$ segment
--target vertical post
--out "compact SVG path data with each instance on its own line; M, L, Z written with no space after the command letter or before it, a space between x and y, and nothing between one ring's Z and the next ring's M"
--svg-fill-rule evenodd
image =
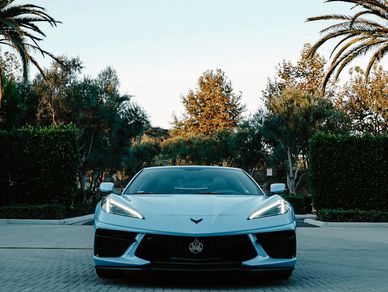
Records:
M266 170L267 175L268 189L268 195L271 195L270 190L271 181L271 177L273 174L272 168L267 168L267 172Z

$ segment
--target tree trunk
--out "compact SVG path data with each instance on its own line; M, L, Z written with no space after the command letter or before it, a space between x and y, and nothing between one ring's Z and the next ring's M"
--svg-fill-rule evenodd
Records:
M78 170L78 175L80 183L80 188L82 197L82 201L85 205L86 201L85 184L84 181L83 172L80 170Z
M3 80L3 69L0 65L0 109L2 108L3 100L4 87Z
M295 179L296 181L295 175L293 169L293 165L290 148L288 146L287 149L287 183L288 189L290 194L294 194L296 193L295 184L296 186Z

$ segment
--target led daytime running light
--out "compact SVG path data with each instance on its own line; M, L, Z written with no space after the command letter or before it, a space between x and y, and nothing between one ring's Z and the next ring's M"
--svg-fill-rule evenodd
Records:
M250 215L248 219L249 220L255 219L261 217L266 217L265 213L273 208L274 208L280 205L280 213L275 215L280 215L285 213L289 210L288 209L284 200L278 200L258 210Z
M135 210L124 204L119 201L112 198L107 198L105 204L105 208L103 208L107 213L116 214L112 209L112 205L121 209L128 213L128 217L129 216L140 219L144 219L144 217L142 214ZM121 215L123 214L119 214L117 215Z

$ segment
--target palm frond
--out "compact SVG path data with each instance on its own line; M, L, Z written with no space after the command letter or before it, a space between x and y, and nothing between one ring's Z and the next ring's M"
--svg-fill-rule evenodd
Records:
M350 21L351 19L352 18L346 15L330 14L329 15L325 15L310 17L306 19L306 22L318 21L325 20L346 20Z
M306 55L311 58L323 44L330 40L340 38L331 53L330 58L331 62L325 78L323 86L326 87L331 75L335 73L335 79L338 79L339 75L347 65L355 59L372 51L375 51L370 60L366 72L366 76L368 76L373 65L381 60L388 52L388 0L328 0L325 2L343 2L353 4L353 7L360 7L362 11L357 12L352 16L337 14L333 14L311 17L306 21L314 21L329 20L338 22L321 30L322 36L310 49Z
M346 36L341 40L339 41L332 51L330 55L330 57L331 59L333 55L336 51L341 45L342 44L348 40L353 38L358 34L352 33L354 34L350 34Z
M44 56L48 56L57 61L58 59L52 54L41 48L39 43L46 36L45 34L38 24L43 23L47 23L52 26L57 26L60 22L56 20L47 13L44 7L32 4L14 4L15 0L4 0L0 2L0 36L2 37L0 44L9 46L15 49L21 60L23 68L23 75L26 80L28 76L29 63L32 63L42 74L43 71L36 60L31 56L30 51L36 51Z
M388 43L386 44L385 44L378 50L377 50L371 58L367 66L367 68L365 74L365 78L368 79L372 68L375 63L380 61L388 52Z
M356 6L360 6L370 10L379 12L383 11L387 13L388 13L388 9L387 6L386 1L382 2L374 0L327 0L324 2L343 2L355 4Z
M350 22L350 27L352 27L355 21L356 22L358 19L358 18L364 15L372 15L382 18L384 20L386 20L386 18L372 11L365 10L355 14L352 18ZM376 25L380 25L377 23L376 21Z
M323 85L324 89L327 85L328 81L329 81L332 74L336 71L336 73L334 79L336 80L338 79L340 74L347 65L352 61L358 57L364 55L374 48L374 47L382 44L384 42L379 42L378 44L377 42L373 44L369 43L364 43L354 48L349 52L348 53L341 56L336 62L332 62L330 68L329 68L324 80Z

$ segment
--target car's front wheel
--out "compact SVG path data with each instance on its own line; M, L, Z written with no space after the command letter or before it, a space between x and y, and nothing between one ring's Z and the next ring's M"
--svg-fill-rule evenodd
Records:
M96 273L98 277L107 279L116 278L120 277L122 274L122 272L118 270L110 269L96 268Z

